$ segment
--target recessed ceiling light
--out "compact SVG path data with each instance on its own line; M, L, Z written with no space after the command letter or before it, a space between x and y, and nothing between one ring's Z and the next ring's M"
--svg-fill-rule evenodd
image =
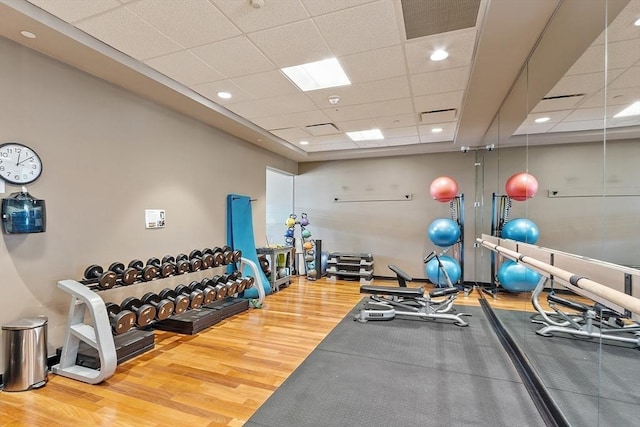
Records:
M34 33L24 30L22 32L21 30L21 35L27 38L31 39L35 39L36 37L36 35Z
M432 128L431 131L433 133L439 133L443 131L443 128L438 127L436 128Z
M308 141L304 140L302 141L300 141L300 145L308 145L309 143Z
M640 115L640 101L637 101L632 104L613 116L615 118L627 117L632 116Z
M550 120L550 117L541 117L534 120L535 123L542 123L546 122Z
M442 49L437 49L429 58L433 61L441 61L445 59L449 56L448 52Z
M231 93L222 91L220 92L218 92L217 95L219 98L226 99L230 99L232 97Z
M634 25L640 27L640 18L638 18L634 23Z
M373 129L369 130L352 132L347 132L347 134L352 141L380 140L385 138L384 137L379 129Z
M335 57L329 59L280 69L301 91L308 91L341 86L350 85L351 83Z

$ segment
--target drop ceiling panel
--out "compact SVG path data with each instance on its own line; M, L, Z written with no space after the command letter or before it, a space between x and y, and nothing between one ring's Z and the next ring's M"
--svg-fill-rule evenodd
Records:
M342 121L346 121L364 119L374 117L382 117L400 114L406 114L414 112L410 99L398 99L394 100L366 104L349 106L341 106L322 110L333 122Z
M561 79L547 95L547 97L592 93L599 90L605 86L604 80L605 76L605 72L598 72L596 73L582 74L578 75L566 76ZM608 81L611 82L621 74L624 70L609 70L607 74Z
M634 88L625 85L623 89L613 89L609 86L605 91L604 89L593 94L580 104L580 108L590 108L602 106L606 104L609 108L620 105L629 105L636 99L640 98L640 81L638 86ZM605 100L605 94L606 96L606 103Z
M406 77L394 78L352 85L306 92L306 94L319 108L330 107L328 97L332 95L337 95L341 97L340 106L346 106L376 102L401 98L406 98L410 96L409 84Z
M120 2L116 0L103 0L81 1L59 0L29 0L29 2L59 17L68 22L75 22L80 20L103 12L121 6Z
M232 80L221 80L192 86L191 88L207 98L221 105L227 106L229 104L250 101L256 99L249 94L243 91L236 85L235 85ZM223 99L216 96L220 92L227 92L234 95L232 99Z
M347 132L352 132L357 131L368 130L376 128L381 128L376 126L374 119L364 119L362 120L344 121L335 123L342 131Z
M183 47L188 48L211 43L219 40L241 35L239 29L228 20L219 10L206 0L172 1L143 0L131 3L126 7L151 25Z
M260 118L256 118L252 119L252 122L266 130L271 131L269 130L285 128L296 126L290 121L283 115L278 116L264 117Z
M282 68L312 62L323 60L333 56L319 32L311 20L306 20L250 34L249 37L253 42L265 55L269 57L278 68ZM282 46L286 46L285 50Z
M407 73L403 51L400 45L388 47L350 55L339 58L339 62L352 83L359 83L403 76Z
M454 91L456 92L451 92L414 97L414 106L416 111L421 112L448 109L459 109L464 93L463 91Z
M551 132L566 132L588 130L603 130L604 120L600 119L601 120L581 121L577 121L563 122L558 124L552 128Z
M278 70L267 71L267 72L238 77L231 80L242 89L256 98L268 98L282 95L298 93L300 91Z
M373 2L378 0L324 0L320 1L316 0L300 0L308 12L313 16L317 16L344 9L346 9Z
M410 77L412 93L417 96L424 95L465 90L468 82L470 67L459 67L448 70L443 70L420 74L415 74Z
M315 18L315 23L331 49L337 56L341 56L385 47L399 44L401 41L398 23L393 2L384 0L332 13Z
M200 59L188 51L184 50L146 60L145 63L155 69L171 78L188 86L225 79L225 76L210 67Z
M447 0L401 0L406 34L406 39L412 39L434 34L438 34L475 26L480 4L480 0L458 0L454 2Z
M375 127L383 129L416 125L418 124L416 118L417 116L414 114L402 114L398 115L394 115L385 117L377 117L373 119Z
M622 40L628 40L633 33L629 31L629 24L631 24L640 17L640 1L636 0L631 0L627 6L621 12L611 24L607 27L606 38L607 42L612 42ZM605 43L605 33L604 32L595 40L593 44L601 45Z
M383 134L385 137L385 139L411 137L416 137L417 139L418 133L418 126L407 126L409 127L404 127L388 129L384 129Z
M265 117L269 117L282 114L283 115L299 112L315 110L315 107L311 101L302 94L289 95L253 101L228 104L227 108L243 117L250 119Z
M157 30L126 8L121 7L87 19L78 23L77 27L118 50L138 60L143 60L167 54L181 50L181 46Z
M454 134L456 127L456 122L450 122L448 123L442 123L426 125L422 125L418 126L418 131L421 137L428 136L436 136L440 134L446 134L450 135ZM440 133L436 133L432 132L432 128L441 128L444 130Z
M436 35L414 40L405 45L406 56L408 68L411 74L416 74L471 65L473 52L475 47L476 29L470 29L468 30L462 30L442 35ZM429 57L434 51L443 48L449 52L449 57L444 61L435 62L430 60Z
M311 110L297 113L293 113L283 116L291 123L295 124L296 126L303 127L310 125L321 123L327 123L332 122L330 118L320 110Z
M294 128L290 128L271 130L270 132L275 135L289 142L294 144L298 144L302 140L309 138L310 134L301 129L296 127Z
M545 123L522 124L514 133L514 135L537 134L546 133L558 124L555 122L547 122Z
M453 131L448 133L442 132L440 133L420 134L420 139L421 143L429 143L444 142L448 142L453 141L454 137Z
M230 78L269 71L276 68L270 60L261 52L244 36L240 36L214 43L194 48L190 50L211 67Z
M388 146L392 147L395 146L414 145L419 144L421 143L420 139L416 136L417 137L402 137L386 139L384 140L385 144L380 146Z
M355 143L344 141L346 142L334 143L330 143L318 145L314 145L311 143L306 146L301 146L302 149L308 152L336 151L341 150L354 150L359 148Z
M249 1L229 0L210 0L217 7L233 22L245 33L253 32L286 24L310 17L299 0L266 0L264 7L256 9L248 5Z
M537 104L530 113L540 113L545 112L565 110L569 110L569 112L575 108L585 98L584 94L579 96L574 96L551 99L544 99Z
M636 88L640 87L640 67L636 66L630 68L622 73L610 84L608 88L611 89Z

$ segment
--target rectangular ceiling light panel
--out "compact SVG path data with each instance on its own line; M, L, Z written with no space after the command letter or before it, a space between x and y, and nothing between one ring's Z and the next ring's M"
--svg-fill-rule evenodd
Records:
M635 102L618 113L614 115L614 118L619 118L640 115L640 101Z
M384 137L379 129L373 129L369 130L352 132L347 132L347 136L353 141L362 141L379 140L384 139Z
M349 85L351 82L335 57L329 59L290 67L284 68L281 71L297 86L304 92L321 89Z

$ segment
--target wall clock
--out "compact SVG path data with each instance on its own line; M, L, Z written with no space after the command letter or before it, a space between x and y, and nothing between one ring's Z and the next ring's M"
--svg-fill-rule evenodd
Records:
M12 184L21 185L29 184L39 178L43 169L43 165L41 159L35 151L25 145L13 141L8 143L0 144L0 177L5 181Z

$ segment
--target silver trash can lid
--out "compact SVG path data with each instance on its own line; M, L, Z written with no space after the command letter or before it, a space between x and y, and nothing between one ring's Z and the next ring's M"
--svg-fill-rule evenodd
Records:
M45 316L38 316L40 317L22 319L2 326L2 330L18 330L33 329L38 328L44 326L48 322L48 318Z

